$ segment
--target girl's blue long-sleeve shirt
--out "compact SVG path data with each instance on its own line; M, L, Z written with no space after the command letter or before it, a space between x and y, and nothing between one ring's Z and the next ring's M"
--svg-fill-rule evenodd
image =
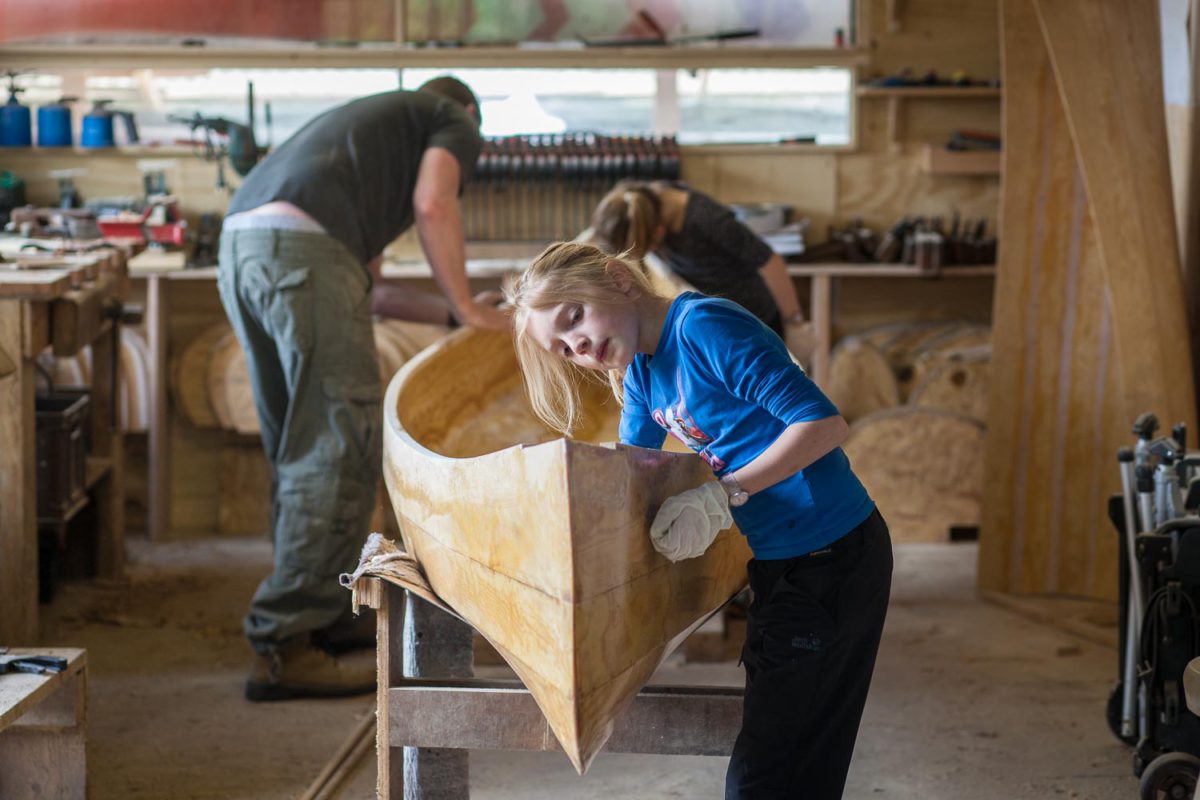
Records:
M732 302L687 291L673 301L654 355L637 354L624 375L624 402L620 425L621 443L651 448L660 448L669 431L704 459L718 476L741 468L769 448L789 425L837 416L838 410L794 362L780 338L746 310ZM803 470L751 496L745 505L730 510L757 559L783 559L802 555L834 542L865 520L875 507L841 448L836 448Z

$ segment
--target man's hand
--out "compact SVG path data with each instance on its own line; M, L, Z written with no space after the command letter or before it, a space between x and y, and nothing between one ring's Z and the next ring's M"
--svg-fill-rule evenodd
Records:
M726 493L719 483L714 481L668 498L660 508L650 528L651 541L657 551L673 562L703 555L720 531L731 526L733 522Z
M471 306L455 314L455 318L461 323L471 327L494 330L508 330L511 324L510 313L507 309L501 309L497 307L504 298L501 292L493 290L484 290L473 297Z
M471 305L457 312L455 317L463 324L471 327L492 330L509 330L511 323L509 313L491 304L485 302L481 303L477 299L472 301Z

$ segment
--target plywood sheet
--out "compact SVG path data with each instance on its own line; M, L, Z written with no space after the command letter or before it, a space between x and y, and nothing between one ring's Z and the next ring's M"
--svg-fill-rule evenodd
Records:
M1168 419L1192 420L1190 362L1176 358L1171 382L1161 367L1139 362L1167 363L1185 340L1177 262L1166 256L1150 264L1148 252L1133 253L1114 243L1119 260L1113 261L1103 227L1126 228L1130 220L1111 220L1113 209L1090 194L1052 61L1031 0L1004 1L1006 115L1001 246L997 275L979 570L981 588L1013 592L1051 592L1110 598L1116 595L1116 542L1104 512L1106 496L1120 488L1114 457L1136 412L1154 409ZM1170 195L1169 181L1153 186L1128 179L1129 156L1146 157L1145 143L1107 154L1121 163L1103 183L1102 195ZM1169 213L1161 219L1144 219L1129 236L1136 241L1174 244ZM1171 303L1158 289L1128 288L1129 280L1175 286L1174 307L1159 315L1145 304ZM1067 59L1093 58L1092 70L1105 75L1103 35L1088 49L1072 52ZM1120 136L1120 126L1096 119L1083 127ZM1161 354L1149 354L1147 347L1162 347Z

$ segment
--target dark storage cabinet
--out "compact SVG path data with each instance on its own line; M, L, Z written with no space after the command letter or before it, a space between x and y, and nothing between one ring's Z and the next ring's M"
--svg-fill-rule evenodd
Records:
M57 387L49 391L39 391L35 397L36 427L36 460L37 512L39 519L48 522L65 521L83 502L86 492L86 469L90 435L90 395L88 387Z

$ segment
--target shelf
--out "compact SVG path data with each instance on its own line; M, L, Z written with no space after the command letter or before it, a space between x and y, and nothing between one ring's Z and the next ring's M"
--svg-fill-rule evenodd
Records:
M962 87L950 86L945 87L929 86L910 86L888 87L860 85L857 90L858 97L867 98L933 99L941 100L950 99L977 99L1002 97L1001 87L971 86Z
M901 150L902 123L900 106L903 100L948 100L997 99L1001 97L1003 91L998 87L975 86L959 87L911 86L892 87L860 86L857 90L858 98L884 98L888 100L887 119L887 134L890 150L895 153Z
M959 265L942 266L936 273L927 273L912 265L838 262L817 262L811 263L788 264L787 269L789 277L840 277L863 278L915 278L990 277L995 275L995 265Z
M261 46L105 45L13 45L3 46L7 69L39 69L77 67L100 68L200 68L204 67L281 68L377 68L522 67L577 68L631 67L654 68L759 67L773 68L816 67L852 67L868 63L869 51L857 48L830 48L814 49L771 46L723 45L612 47L555 46L519 47L484 46L430 47L384 45L338 46L303 45L266 47Z

